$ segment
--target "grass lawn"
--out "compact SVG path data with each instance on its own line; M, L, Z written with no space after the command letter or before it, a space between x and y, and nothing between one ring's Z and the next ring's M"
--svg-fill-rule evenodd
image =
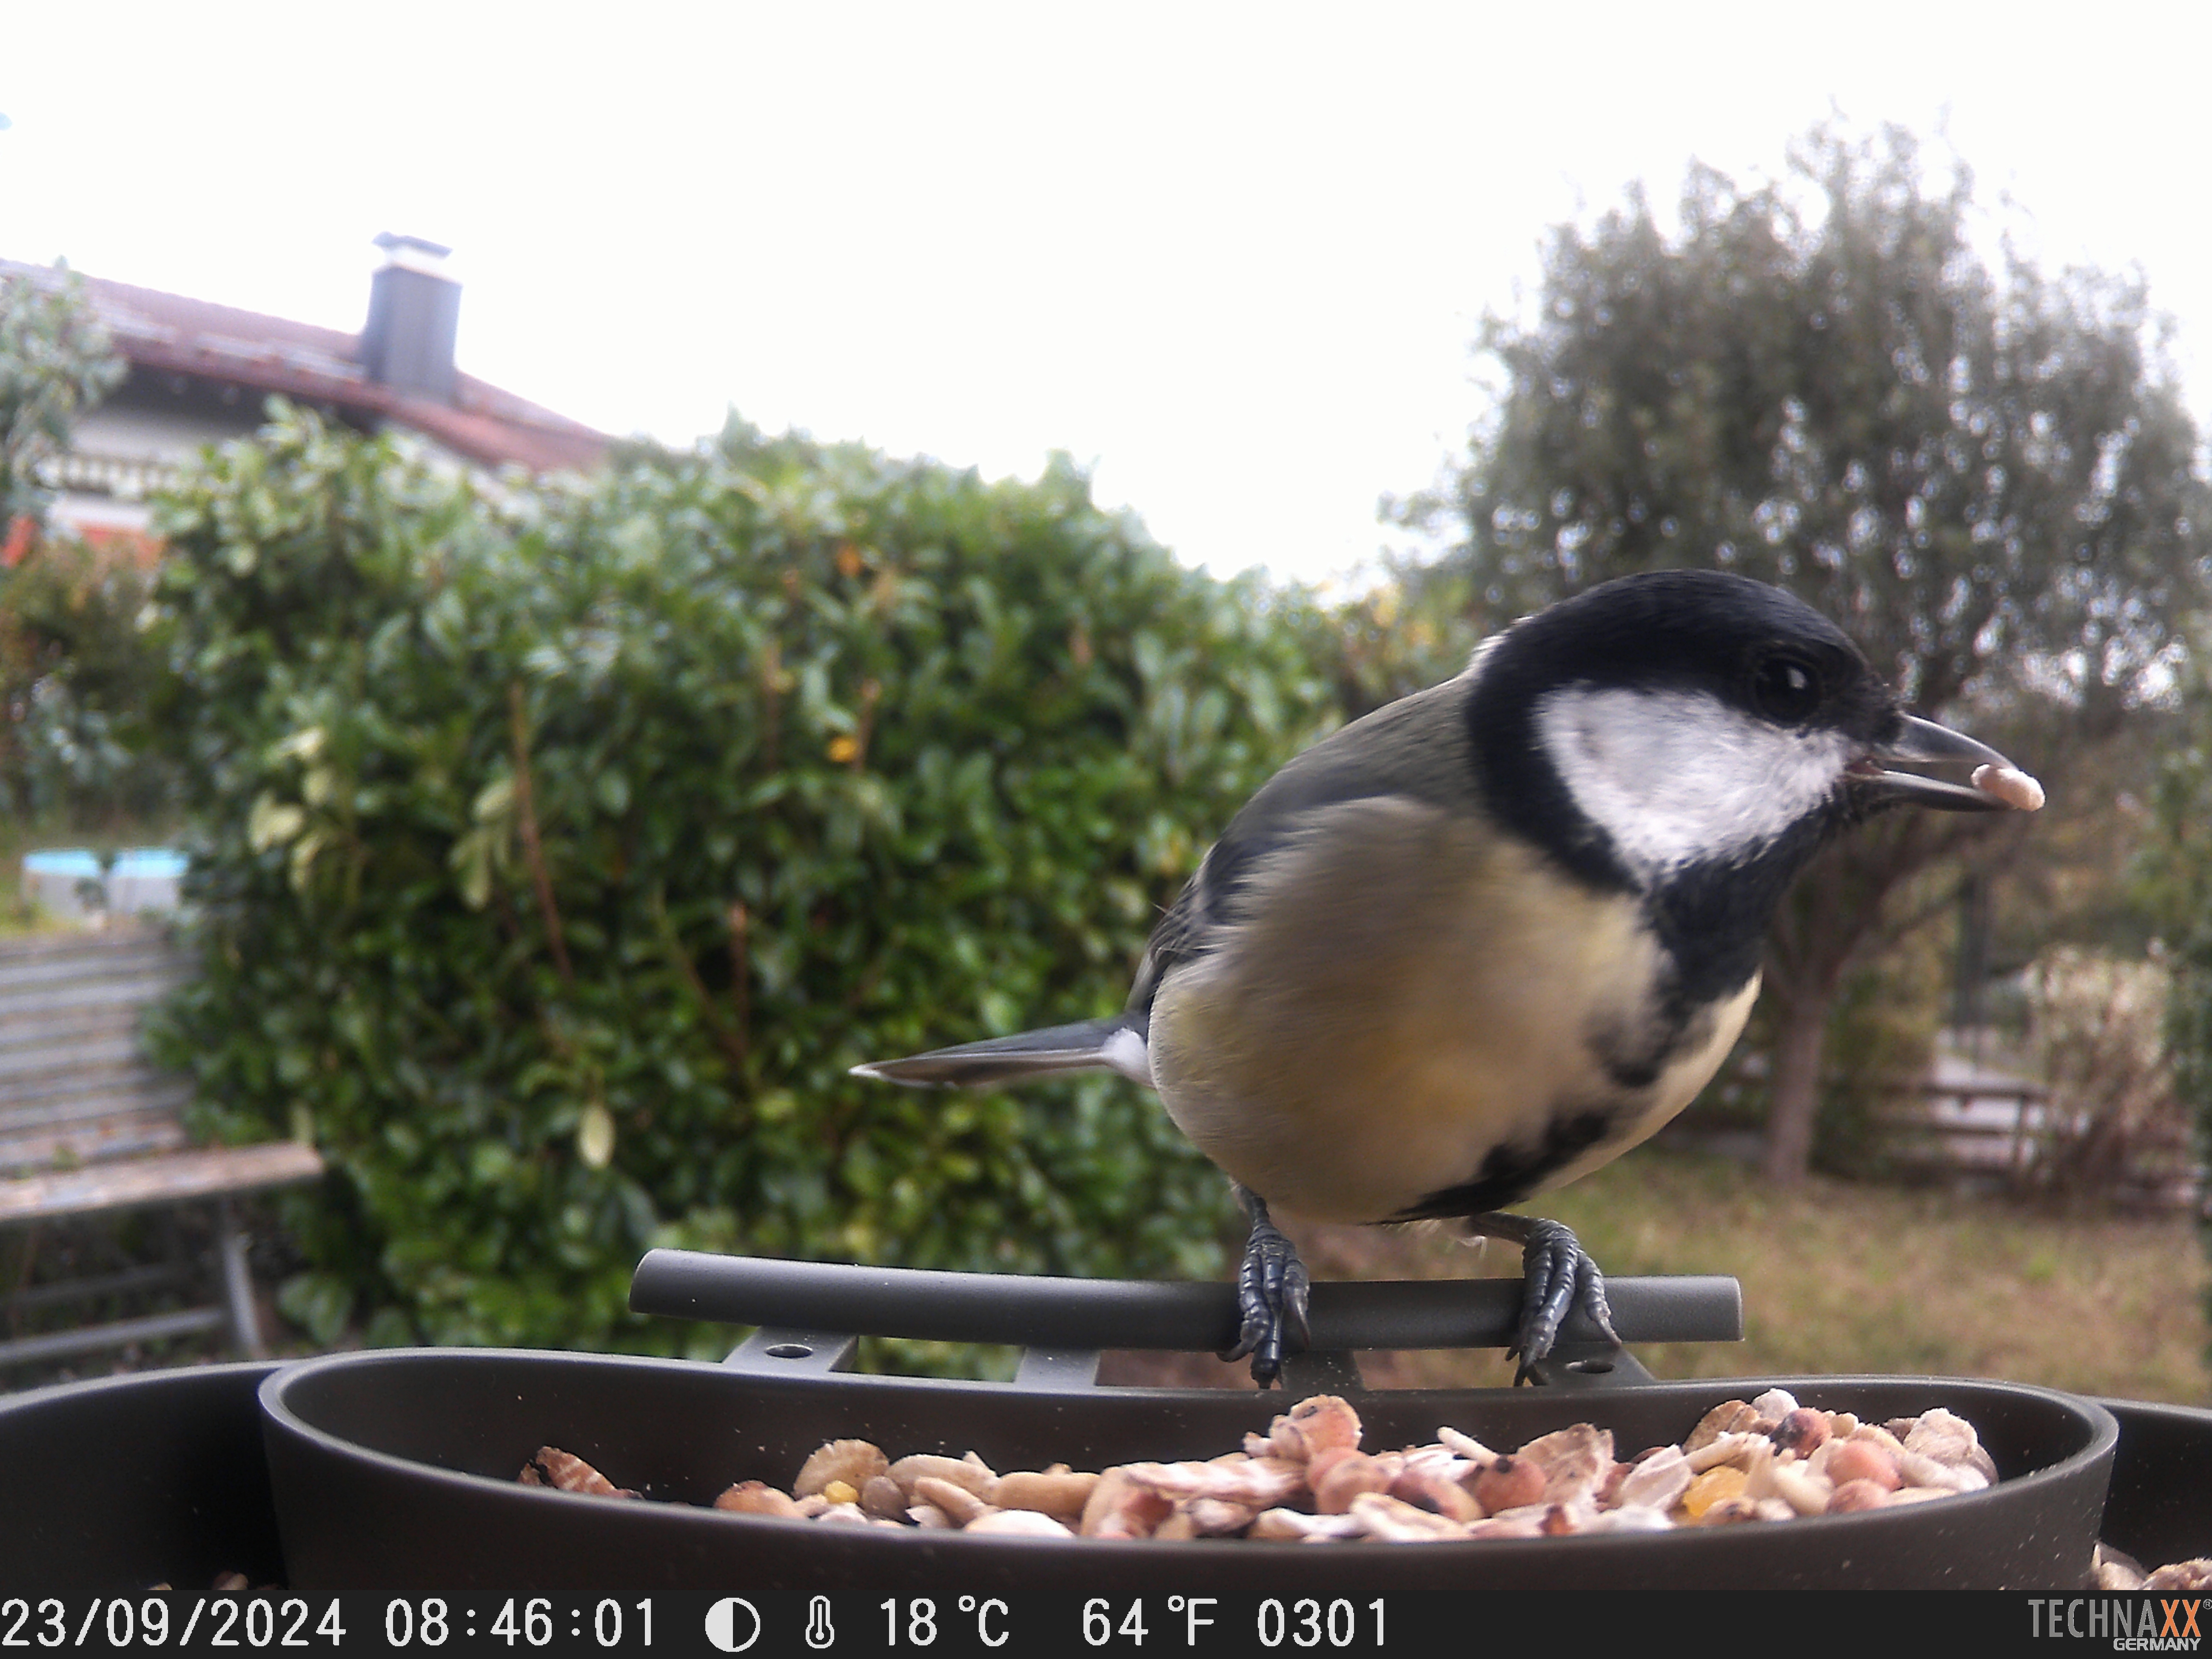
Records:
M1657 1376L1874 1373L1975 1376L2040 1383L2079 1393L2212 1405L2212 1371L2207 1364L2207 1262L2190 1218L2058 1218L1997 1199L1816 1181L1796 1193L1778 1193L1740 1164L1710 1157L1646 1148L1526 1208L1567 1221L1609 1274L1732 1273L1744 1285L1747 1338L1742 1344L1641 1346L1637 1353ZM1319 1279L1471 1277L1517 1273L1517 1256L1505 1245L1477 1251L1437 1230L1322 1227L1278 1214ZM1510 1373L1495 1352L1364 1356L1365 1375L1376 1386L1502 1386ZM1234 1382L1242 1371L1204 1360L1174 1380Z

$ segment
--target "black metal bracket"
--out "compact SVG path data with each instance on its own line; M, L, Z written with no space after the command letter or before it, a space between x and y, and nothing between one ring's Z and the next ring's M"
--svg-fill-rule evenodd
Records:
M1225 1284L1121 1281L942 1272L752 1258L660 1249L645 1255L634 1274L629 1304L635 1312L759 1328L725 1362L749 1374L835 1375L849 1370L858 1335L1014 1346L1025 1349L1013 1386L1041 1393L1095 1388L1100 1352L1110 1349L1218 1352L1232 1345L1238 1322L1234 1288ZM1313 1285L1310 1310L1311 1346L1288 1364L1285 1385L1300 1393L1361 1389L1358 1351L1507 1346L1512 1340L1522 1291L1518 1278L1421 1281L1328 1282ZM1611 1278L1606 1285L1615 1328L1624 1342L1741 1340L1741 1288L1732 1276ZM1629 1352L1607 1343L1578 1312L1570 1316L1553 1354L1534 1369L1540 1382L1563 1388L1619 1387L1654 1380Z

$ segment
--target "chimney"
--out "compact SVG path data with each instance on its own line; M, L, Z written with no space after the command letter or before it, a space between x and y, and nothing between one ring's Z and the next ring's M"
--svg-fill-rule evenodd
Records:
M386 264L374 274L368 317L360 340L360 357L367 380L401 392L453 404L456 389L455 345L460 287L443 269L451 248L421 239L385 232L374 240L386 253Z

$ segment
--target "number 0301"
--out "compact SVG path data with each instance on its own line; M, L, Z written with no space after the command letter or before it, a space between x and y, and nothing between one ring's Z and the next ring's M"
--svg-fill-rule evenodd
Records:
M1256 1631L1261 1644L1272 1650L1287 1644L1294 1648L1348 1647L1361 1637L1361 1609L1349 1600L1340 1598L1324 1603L1316 1598L1304 1598L1288 1603L1272 1596L1260 1603ZM1382 1597L1369 1602L1364 1611L1371 1616L1371 1628L1365 1635L1373 1646L1381 1648L1385 1643L1385 1603Z

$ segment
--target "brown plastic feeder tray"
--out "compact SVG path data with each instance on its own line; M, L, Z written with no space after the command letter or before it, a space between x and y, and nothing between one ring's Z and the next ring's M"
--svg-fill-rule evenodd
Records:
M1325 1595L1489 1588L2073 1588L2086 1575L2109 1477L2117 1429L2100 1406L2047 1390L1975 1381L1864 1377L1784 1380L1808 1402L1879 1420L1944 1405L1974 1423L2004 1479L1987 1491L1929 1504L1769 1526L1442 1544L1109 1543L827 1527L723 1514L700 1506L740 1478L784 1484L823 1440L866 1437L891 1453L975 1451L998 1469L1217 1456L1307 1391L1351 1392L1373 1446L1427 1442L1443 1422L1507 1447L1579 1420L1595 1420L1629 1448L1680 1440L1713 1403L1771 1386L1767 1380L1653 1383L1633 1360L1571 1328L1547 1389L1360 1390L1353 1351L1504 1343L1519 1297L1518 1280L1316 1285L1311 1321L1316 1352L1292 1371L1289 1393L1094 1387L1099 1349L1224 1346L1236 1316L1227 1285L1130 1284L924 1273L654 1252L640 1265L631 1298L638 1310L758 1325L726 1365L530 1352L411 1351L331 1357L289 1368L264 1384L271 1473L289 1570L303 1589L519 1593L586 1583L621 1596L732 1582L786 1592L1140 1594L1149 1590ZM1726 1339L1741 1334L1740 1297L1733 1279L1615 1280L1615 1320L1626 1340ZM856 1333L1027 1346L1013 1385L858 1376L845 1370ZM522 1462L544 1443L562 1447L656 1502L616 1503L516 1485Z

